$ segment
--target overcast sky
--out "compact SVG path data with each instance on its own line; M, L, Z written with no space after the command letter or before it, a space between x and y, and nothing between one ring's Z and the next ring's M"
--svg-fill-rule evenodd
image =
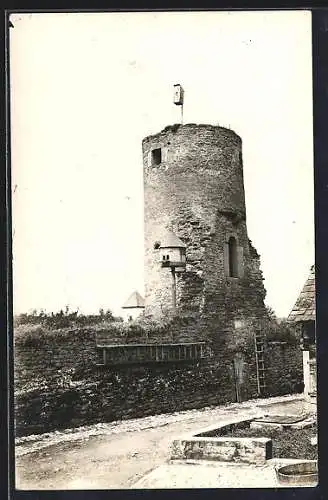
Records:
M19 14L11 16L11 94L14 281L14 309L17 314L36 308L54 312L67 305L85 312L97 312L101 307L119 313L122 304L135 288L143 294L143 207L141 142L143 137L179 120L179 108L173 105L173 84L181 83L185 90L184 122L227 125L242 137L248 234L260 254L267 292L267 302L279 316L286 316L293 305L314 261L311 13L303 11L284 12L104 13Z

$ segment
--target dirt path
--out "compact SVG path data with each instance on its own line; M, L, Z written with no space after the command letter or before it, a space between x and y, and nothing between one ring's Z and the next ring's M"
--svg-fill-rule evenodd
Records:
M187 432L210 425L216 421L242 415L250 416L268 413L300 413L303 409L303 403L298 395L262 400L254 400L239 404L232 404L214 408L208 408L165 415L160 415L117 423L103 424L78 429L19 439L16 445L16 488L28 490L33 489L127 489L148 472L162 464L168 459L170 443L175 437Z

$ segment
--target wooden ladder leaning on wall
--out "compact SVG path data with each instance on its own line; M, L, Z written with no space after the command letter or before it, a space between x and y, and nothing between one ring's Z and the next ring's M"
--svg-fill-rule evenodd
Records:
M255 352L256 363L257 383L257 389L259 395L263 395L265 391L266 387L265 376L264 350L264 337L263 333L260 329L256 329L254 334Z

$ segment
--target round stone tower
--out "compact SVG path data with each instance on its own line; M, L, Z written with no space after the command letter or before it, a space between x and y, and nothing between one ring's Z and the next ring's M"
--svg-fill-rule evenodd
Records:
M251 245L247 235L242 155L242 142L239 136L232 131L218 126L188 124L169 126L159 133L145 138L142 143L144 171L145 270L145 314L157 317L166 317L173 313L203 315L226 311L227 306L233 318L240 317L241 310L263 307L264 290L256 251ZM185 266L176 268L174 284L172 280L172 269L163 265L162 259L170 256L161 255L161 246L168 235L181 242L185 253ZM172 286L175 286L174 297L176 308L172 302Z

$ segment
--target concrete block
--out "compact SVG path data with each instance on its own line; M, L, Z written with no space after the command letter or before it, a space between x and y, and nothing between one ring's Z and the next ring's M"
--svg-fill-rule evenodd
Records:
M268 459L272 458L272 440L267 438L238 438L228 437L213 438L199 437L192 437L188 438L174 440L171 447L171 460L177 459L210 460L223 462L246 463L260 465L264 464Z

